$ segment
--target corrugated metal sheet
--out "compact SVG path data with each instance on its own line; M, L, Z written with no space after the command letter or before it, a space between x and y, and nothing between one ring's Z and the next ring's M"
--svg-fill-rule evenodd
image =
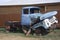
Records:
M60 2L60 0L26 0L28 1L24 0L0 0L0 6L4 6L11 5L27 5L38 4L42 4L51 3L55 3Z

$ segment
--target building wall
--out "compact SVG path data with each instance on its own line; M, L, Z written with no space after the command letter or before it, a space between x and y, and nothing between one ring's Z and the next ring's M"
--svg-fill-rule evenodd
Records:
M46 6L46 12L56 10L58 13L56 16L58 20L58 22L57 27L60 28L60 5L56 4L58 5L54 5Z
M4 26L5 22L8 21L20 21L21 17L20 19L21 15L21 7L19 6L6 6L4 7L0 7L0 26Z

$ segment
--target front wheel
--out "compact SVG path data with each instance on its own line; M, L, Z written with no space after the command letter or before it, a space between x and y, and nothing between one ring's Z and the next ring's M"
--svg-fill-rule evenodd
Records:
M44 35L48 34L48 30L41 26L41 27L36 28L35 33L38 34Z

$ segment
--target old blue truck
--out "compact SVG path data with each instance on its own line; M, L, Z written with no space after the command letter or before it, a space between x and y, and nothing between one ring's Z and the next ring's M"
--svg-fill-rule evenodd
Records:
M57 13L57 11L51 11L43 14L43 12L42 14L40 10L42 9L40 7L34 6L29 6L27 7L22 7L22 13L21 18L21 22L19 22L20 25L19 26L22 26L22 29L25 34L28 35L29 35L32 29L34 31L39 30L36 32L41 32L39 33L43 32L46 33L43 31L47 31L50 27L51 29L53 24L54 26L54 24L58 23L58 21L56 17L55 16ZM16 29L17 24L18 26L17 22L18 21L12 21L14 22L9 21L9 25L12 24L14 25L12 25L14 29L15 28ZM27 32L25 28L29 29L27 30ZM9 26L8 27L9 29Z
M58 21L55 16L57 13L57 11L54 11L48 12L44 14L43 15L40 11L40 9L41 8L37 7L33 6L35 7L23 7L22 10L22 14L21 21L21 25L27 25L25 26L31 25L35 22L33 21L38 19L39 16L40 21L44 20L43 21L46 19L48 19L52 20L52 23L50 24L56 23L54 22L58 23Z
M47 30L48 29L54 24L59 22L58 21L56 17L55 16L57 13L57 11L51 11L43 14L40 12L41 8L39 7L33 6L29 6L27 7L23 7L22 10L21 23L22 26L25 26L31 29L30 30L28 33L27 31L27 35L28 35L31 30L32 29L33 30L35 30L40 27L42 28L40 30L43 28ZM23 31L26 33L26 31L24 29ZM38 23L37 21L38 19Z

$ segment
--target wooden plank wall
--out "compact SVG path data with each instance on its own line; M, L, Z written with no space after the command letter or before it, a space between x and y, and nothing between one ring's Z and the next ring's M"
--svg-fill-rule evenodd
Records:
M46 6L46 10L47 12L50 11L56 10L58 13L56 16L58 20L59 24L58 22L57 27L59 27L60 29L60 5L58 4L56 5L50 5Z
M5 22L8 21L20 21L21 17L20 19L21 15L21 7L19 6L6 6L4 7L0 7L0 26L4 26Z

